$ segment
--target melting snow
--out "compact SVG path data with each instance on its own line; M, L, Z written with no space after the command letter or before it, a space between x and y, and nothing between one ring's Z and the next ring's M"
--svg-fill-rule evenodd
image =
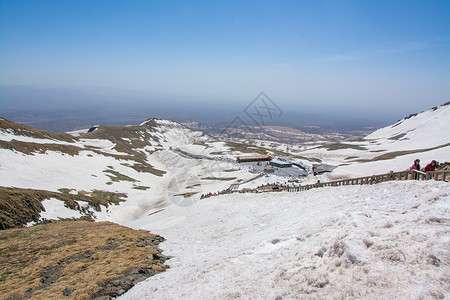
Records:
M276 193L229 195L204 199L190 207L182 208L171 206L164 211L129 223L132 228L145 229L162 235L168 240L161 245L165 255L175 256L167 262L172 268L137 285L119 299L214 299L243 298L248 299L305 298L339 298L343 297L404 299L419 298L441 298L450 296L448 288L450 253L449 221L450 217L450 185L444 182L390 182L372 186L351 186L336 188L324 188L297 193Z

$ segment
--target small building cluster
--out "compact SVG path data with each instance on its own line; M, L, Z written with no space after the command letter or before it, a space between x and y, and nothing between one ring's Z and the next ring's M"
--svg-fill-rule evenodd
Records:
M314 175L319 175L327 172L331 172L337 167L335 166L334 166L326 164L313 164L312 170Z
M278 176L287 177L292 177L307 176L308 173L305 166L300 163L293 162L286 158L278 157L274 158L270 155L251 155L247 156L237 156L237 163L252 163L252 170L263 174L267 174L271 173Z
M280 160L275 159L271 161L270 160L270 165L281 168L285 168L292 167L292 163Z

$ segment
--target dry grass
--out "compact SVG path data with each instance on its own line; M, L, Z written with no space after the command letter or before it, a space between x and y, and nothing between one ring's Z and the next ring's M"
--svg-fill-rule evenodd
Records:
M202 146L206 148L209 148L209 145L205 143L200 141L197 141L192 144L197 145L198 145Z
M271 149L250 145L235 142L227 141L226 144L230 149L232 151L238 151L244 153L257 153L261 155L264 155L272 153L279 156L289 156L289 154L285 152L277 150ZM291 156L295 158L307 160L313 162L321 162L321 160L316 158L310 158L302 156L297 155L293 155ZM215 153L211 153L209 154L213 154Z
M190 189L194 188L198 186L201 186L201 184L195 184L187 186L186 185L186 189Z
M65 145L53 143L45 143L23 142L15 140L9 141L0 141L0 148L14 150L29 155L40 154L44 154L50 151L54 151L73 156L78 155L80 151L90 151L102 155L131 161L130 167L140 172L148 172L161 177L166 172L153 168L146 160L146 155L140 151L146 146L151 145L150 140L155 138L151 133L154 129L155 124L152 120L144 126L102 126L90 133L85 134L81 137L75 138L68 134L43 131L19 124L0 118L0 130L8 132L18 136L26 136L34 138L47 139L58 141L73 142L73 145ZM118 155L104 152L100 149L95 147L89 146L85 148L79 147L75 144L76 139L102 139L109 140L117 145L113 148L124 155Z
M408 134L406 133L401 133L403 134L399 134L395 136L389 138L389 140L398 140L406 136Z
M150 189L150 187L146 186L133 186L133 189L140 190L145 190L143 191Z
M26 136L34 138L45 139L52 139L69 142L74 142L74 138L70 135L66 133L54 133L52 132L39 130L25 125L20 124L1 118L0 119L0 130L12 132L15 135Z
M343 160L350 160L359 158L359 156L350 156L348 157L347 157Z
M339 150L346 149L365 150L367 150L364 146L358 145L349 144L341 143L335 143L333 144L329 144L318 147L319 148L324 148L328 150L329 151Z
M105 174L111 179L111 181L115 182L126 181L134 182L138 181L134 179L119 172L109 169L103 171L104 173L108 173L109 174Z
M78 210L83 212L82 208L78 205L77 201L86 201L97 210L100 210L100 205L107 206L112 203L117 204L127 198L126 194L95 190L89 193L89 196L80 193L76 195L69 194L70 189L61 189L62 193L52 192L47 191L30 189L10 188L0 187L0 229L4 229L23 226L29 222L38 222L41 213L44 209L41 203L44 199L55 198L64 201L65 205L71 209Z
M208 154L213 155L222 155L225 153L221 151L217 151L215 152L211 152Z
M161 255L157 246L163 239L148 232L135 230L107 222L94 223L83 221L69 221L46 224L42 224L28 228L11 229L0 231L0 293L2 299L22 299L30 297L34 299L64 299L63 292L68 287L71 291L69 299L93 299L102 295L117 296L124 292L139 281L165 270L164 262L167 258Z
M29 142L24 142L15 140L9 141L0 141L0 148L13 150L29 155L33 155L36 153L40 154L44 154L48 151L52 151L59 152L71 155L71 156L78 155L80 151L84 150L79 147L71 145L53 144L44 144Z
M226 144L230 149L232 151L236 151L244 153L255 153L259 154L264 155L268 154L268 151L266 149L259 147L247 144L244 144L235 142L227 141Z
M406 155L420 153L442 148L450 146L450 142L446 144L435 147L423 149L412 150L398 151L386 153L375 157L375 158L371 159L367 159L355 160L355 162L368 162L373 161L386 160L393 159L397 157Z
M130 166L139 172L148 172L161 177L166 172L156 169L146 161L146 155L141 150L147 146L151 146L151 140L158 140L152 133L155 125L150 120L146 125L142 126L101 126L96 130L90 133L85 134L80 138L87 139L103 139L108 140L117 145L113 149L128 155L128 159L134 160L136 163Z
M184 198L188 198L193 196L194 195L198 194L200 192L185 192L187 193L177 194L173 195L176 196L183 196Z
M204 177L206 178L202 178L200 179L205 180L222 181L229 181L237 179L237 177Z

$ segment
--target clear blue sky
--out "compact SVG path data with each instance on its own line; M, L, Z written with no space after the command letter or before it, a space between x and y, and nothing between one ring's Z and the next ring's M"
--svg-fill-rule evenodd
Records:
M46 1L0 0L0 84L45 87L91 86L134 90L211 104L215 101L244 106L263 90L285 109L319 111L342 110L361 115L372 114L416 112L450 100L450 1L186 1L166 1L70 0Z

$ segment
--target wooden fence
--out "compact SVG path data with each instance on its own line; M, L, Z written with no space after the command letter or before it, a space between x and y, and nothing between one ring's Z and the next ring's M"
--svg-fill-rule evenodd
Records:
M401 180L431 180L431 179L443 181L448 181L450 178L450 171L445 171L423 172L415 170L409 170L407 171L397 172L393 172L385 174L372 176L341 180L322 183L311 184L303 186L293 187L282 187L283 190L291 192L295 192L307 190L320 187L335 186L357 185L370 184L375 184L383 182Z
M284 191L291 192L296 192L308 190L321 187L337 186L358 185L368 184L369 185L390 181L413 180L429 180L450 181L450 171L445 171L423 172L415 170L407 170L409 171L396 172L392 172L385 174L350 179L346 179L322 183L311 184L302 186L290 186L276 185L280 188L276 190L267 189L265 190L258 190L260 188L239 190L234 190L230 188L217 193L202 195L201 198L205 198L224 194L241 193L250 193L273 192L280 192Z

